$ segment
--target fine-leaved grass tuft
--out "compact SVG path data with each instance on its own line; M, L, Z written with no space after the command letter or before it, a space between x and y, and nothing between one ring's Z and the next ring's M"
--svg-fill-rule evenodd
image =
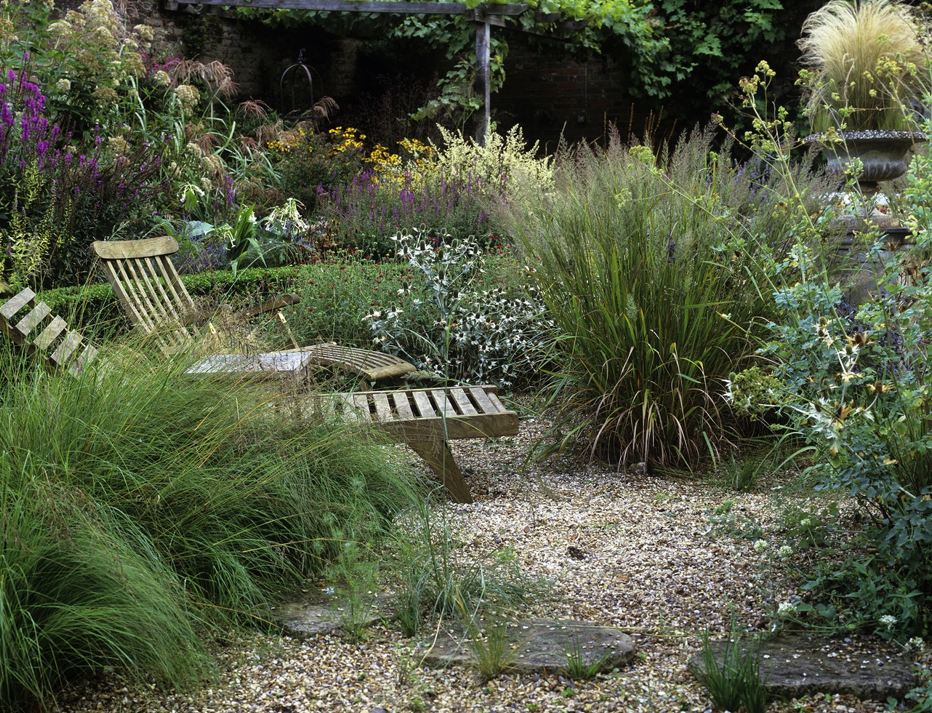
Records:
M203 633L243 622L265 625L271 603L283 588L300 586L307 576L320 572L338 549L333 532L362 532L373 542L387 532L394 514L416 500L414 485L375 438L363 431L301 415L279 390L247 384L184 379L188 356L169 360L126 344L118 352L105 349L82 377L49 373L7 350L0 383L0 560L0 708L13 711L52 704L59 686L72 677L110 664L174 687L188 684L208 670Z
M760 677L760 659L759 646L755 643L743 644L737 631L734 627L729 638L725 643L720 662L711 645L707 631L702 638L702 680L715 704L726 710L736 711L743 708L747 713L764 713L767 705L767 693Z
M593 654L587 651L585 646L579 637L578 632L574 632L567 642L564 648L565 665L564 670L567 676L576 681L583 681L592 679L601 671L611 654L609 651Z
M774 311L768 266L783 261L801 216L786 206L786 196L800 194L799 201L814 211L823 186L805 163L790 168L789 175L779 175L759 160L737 165L726 148L713 152L713 133L697 131L670 149L622 145L616 136L605 150L583 146L556 159L555 189L502 209L511 231L521 238L533 279L562 337L557 343L552 398L563 414L561 444L579 435L591 453L623 465L644 462L647 466L688 467L710 451L716 453L734 437L733 419L723 398L725 380L754 352L761 323Z

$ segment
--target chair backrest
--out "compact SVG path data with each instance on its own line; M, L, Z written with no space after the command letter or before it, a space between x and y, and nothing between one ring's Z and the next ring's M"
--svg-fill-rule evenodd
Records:
M31 289L27 288L0 306L0 331L18 345L26 349L29 353L43 357L50 366L65 369L74 374L79 374L97 355L97 349L86 342L80 333L69 329L64 319L57 315L53 316L50 308L45 302L36 302L36 295Z
M119 241L97 241L92 243L92 249L99 259L103 271L130 320L138 329L154 337L164 352L173 352L190 344L194 336L189 326L194 320L196 314L194 302L181 281L169 257L178 251L178 243L168 236L141 240Z

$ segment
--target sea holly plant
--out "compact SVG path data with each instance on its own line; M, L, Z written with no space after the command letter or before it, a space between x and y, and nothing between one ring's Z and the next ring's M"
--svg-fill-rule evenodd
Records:
M777 363L773 375L785 386L774 401L791 425L821 455L814 461L821 477L821 488L841 490L854 498L871 524L869 533L879 553L870 566L848 577L855 592L873 591L866 579L890 580L920 602L897 620L895 627L885 626L877 633L886 636L921 631L923 606L932 594L932 455L932 358L927 340L932 327L932 300L929 267L914 267L915 254L904 250L890 252L880 238L871 249L871 257L881 268L874 297L856 308L844 309L843 290L813 267L812 254L799 245L792 253L799 266L801 280L775 294L783 315L770 325L773 337L763 351ZM927 227L916 225L916 252L927 255L932 240Z
M417 229L410 234L399 234L394 237L400 257L419 274L421 287L415 288L413 281L401 289L402 293L417 290L406 312L400 308L374 311L367 316L375 343L387 351L406 356L425 370L444 378L474 382L484 381L512 386L535 379L548 360L554 325L535 291L517 297L500 288L481 289L486 256L474 238L455 239L447 235L434 236Z

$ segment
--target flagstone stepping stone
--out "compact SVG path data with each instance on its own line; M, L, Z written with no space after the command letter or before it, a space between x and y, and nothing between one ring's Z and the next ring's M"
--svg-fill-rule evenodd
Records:
M285 635L301 639L342 630L348 614L347 602L339 597L322 593L309 593L304 597L286 603L275 608L276 619L281 625ZM370 625L388 616L387 608L390 598L386 595L376 595L362 617L365 626Z
M910 659L895 649L879 642L857 642L851 639L829 639L812 635L782 635L760 643L760 678L771 695L787 698L799 698L805 695L822 694L837 694L850 695L858 698L884 701L888 698L901 698L918 683ZM689 670L701 680L703 670L702 653L693 656L689 662ZM712 641L711 646L720 667L726 641ZM743 641L738 644L746 651L754 642Z
M579 621L534 619L506 626L506 635L509 645L518 647L509 672L522 674L533 673L560 672L567 667L568 652L577 652L584 664L597 664L597 671L610 670L628 660L633 655L633 641L619 629ZM444 631L437 636L435 641L433 636L418 643L424 665L437 668L453 665L475 665L475 657L467 637L461 633Z

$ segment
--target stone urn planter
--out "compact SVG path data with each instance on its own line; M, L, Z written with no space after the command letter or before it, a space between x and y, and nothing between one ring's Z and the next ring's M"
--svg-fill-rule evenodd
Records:
M905 174L909 164L909 151L917 144L926 142L928 138L925 133L916 131L894 131L867 130L838 132L839 141L823 141L825 134L813 134L803 141L820 147L827 158L829 171L841 175L854 158L861 159L862 170L858 177L859 186L865 195L872 195L877 192L877 182L895 179Z

